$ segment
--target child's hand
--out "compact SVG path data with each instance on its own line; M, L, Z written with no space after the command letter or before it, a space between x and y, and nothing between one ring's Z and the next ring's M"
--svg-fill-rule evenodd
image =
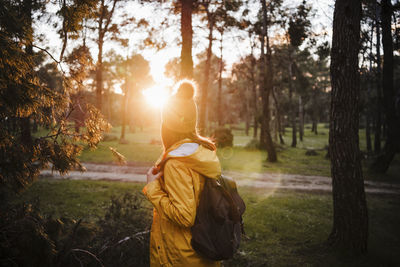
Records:
M152 169L151 167L147 173L147 183L149 183L157 179L162 176L163 173L161 172L162 171L158 172L158 168L157 168L153 166Z

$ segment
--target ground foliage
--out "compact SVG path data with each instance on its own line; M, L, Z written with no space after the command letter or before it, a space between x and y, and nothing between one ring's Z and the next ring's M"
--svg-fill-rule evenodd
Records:
M233 135L231 130L227 128L220 127L215 130L212 136L216 143L218 148L228 147L232 147L233 145Z
M0 266L147 266L149 258L149 239L150 213L148 208L144 208L142 204L144 197L137 192L135 193L126 193L118 197L113 196L104 216L93 222L62 217L57 218L51 215L43 215L40 210L40 204L37 199L31 203L25 202L4 209L5 213L0 213Z
M327 248L324 244L332 224L332 197L322 192L298 192L241 186L238 191L245 201L247 209L244 215L246 237L242 239L241 245L233 260L223 262L223 266L381 266L399 266L399 232L400 214L392 211L398 210L400 206L399 198L395 195L389 195L367 194L370 219L369 251L367 255L355 258L344 251L333 251ZM71 227L82 218L81 226L94 225L96 232L95 237L102 236L99 225L100 219L115 221L108 224L121 225L119 221L132 222L137 220L121 219L126 215L109 217L105 215L119 213L110 200L112 195L120 195L119 201L123 203L123 195L126 191L134 194L140 202L143 197L140 192L144 184L138 183L80 180L73 180L39 179L15 201L22 202L33 202L36 197L40 197L40 209L44 217L53 214L53 218L69 218L75 222L70 224ZM110 250L99 254L97 249L101 248L109 239L98 238L98 245L91 247L74 245L73 248L86 249L96 255L102 261L105 266L130 266L129 263L134 261L138 262L135 266L149 266L138 261L142 259L148 261L148 239L142 240L146 245L145 252L134 238L122 244L127 246L126 250L120 246L113 246L118 242L111 242L107 244ZM143 232L150 227L150 220L151 204L144 200L138 210L132 209L122 214L137 214L138 228L131 230L127 229L126 235L122 234L118 240ZM83 252L74 253L82 260L87 260L89 266L100 266L94 259ZM128 262L119 261L119 253L129 251L132 256ZM141 218L147 216L147 228L139 228ZM142 254L134 254L134 247L137 251L144 251ZM133 204L123 205L122 211ZM78 261L74 261L75 266L80 266ZM112 228L107 228L107 232L113 232ZM132 200L124 202L134 203L132 196ZM112 254L116 256L108 258Z

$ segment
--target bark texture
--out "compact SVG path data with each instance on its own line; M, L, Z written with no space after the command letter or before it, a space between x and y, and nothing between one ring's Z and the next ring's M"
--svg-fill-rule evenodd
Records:
M385 173L388 169L396 153L400 152L400 117L396 115L395 100L396 93L394 89L393 78L393 40L391 28L392 6L390 0L383 0L382 3L381 17L382 35L382 41L384 53L383 68L382 74L383 80L382 84L383 86L383 94L384 112L386 120L387 132L385 145L382 153L373 164L373 170L374 170L380 173Z
M345 0L337 0L335 4L331 58L331 67L330 65L332 91L330 117L330 132L329 137L333 194L333 228L329 238L329 243L354 254L361 254L367 252L368 228L368 219L361 162L358 139L360 80L358 70L358 57L360 42L360 32L361 4L360 0L349 1Z

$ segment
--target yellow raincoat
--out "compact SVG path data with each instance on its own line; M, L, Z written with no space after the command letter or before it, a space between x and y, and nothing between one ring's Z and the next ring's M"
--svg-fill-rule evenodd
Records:
M216 178L221 174L221 167L216 152L195 143L191 143L190 139L185 139L175 144L166 152L169 159L165 165L163 178L157 179L149 183L142 190L154 207L150 241L150 266L188 266L192 267L201 266L220 266L220 261L212 261L202 257L195 252L191 246L191 227L194 224L196 216L196 210L199 203L199 197L204 185L204 176Z

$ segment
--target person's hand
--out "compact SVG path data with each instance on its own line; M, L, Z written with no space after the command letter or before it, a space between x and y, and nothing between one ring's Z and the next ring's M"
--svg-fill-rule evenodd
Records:
M162 171L158 172L157 168L153 166L153 167L148 170L147 175L147 183L149 183L157 179L162 176Z

